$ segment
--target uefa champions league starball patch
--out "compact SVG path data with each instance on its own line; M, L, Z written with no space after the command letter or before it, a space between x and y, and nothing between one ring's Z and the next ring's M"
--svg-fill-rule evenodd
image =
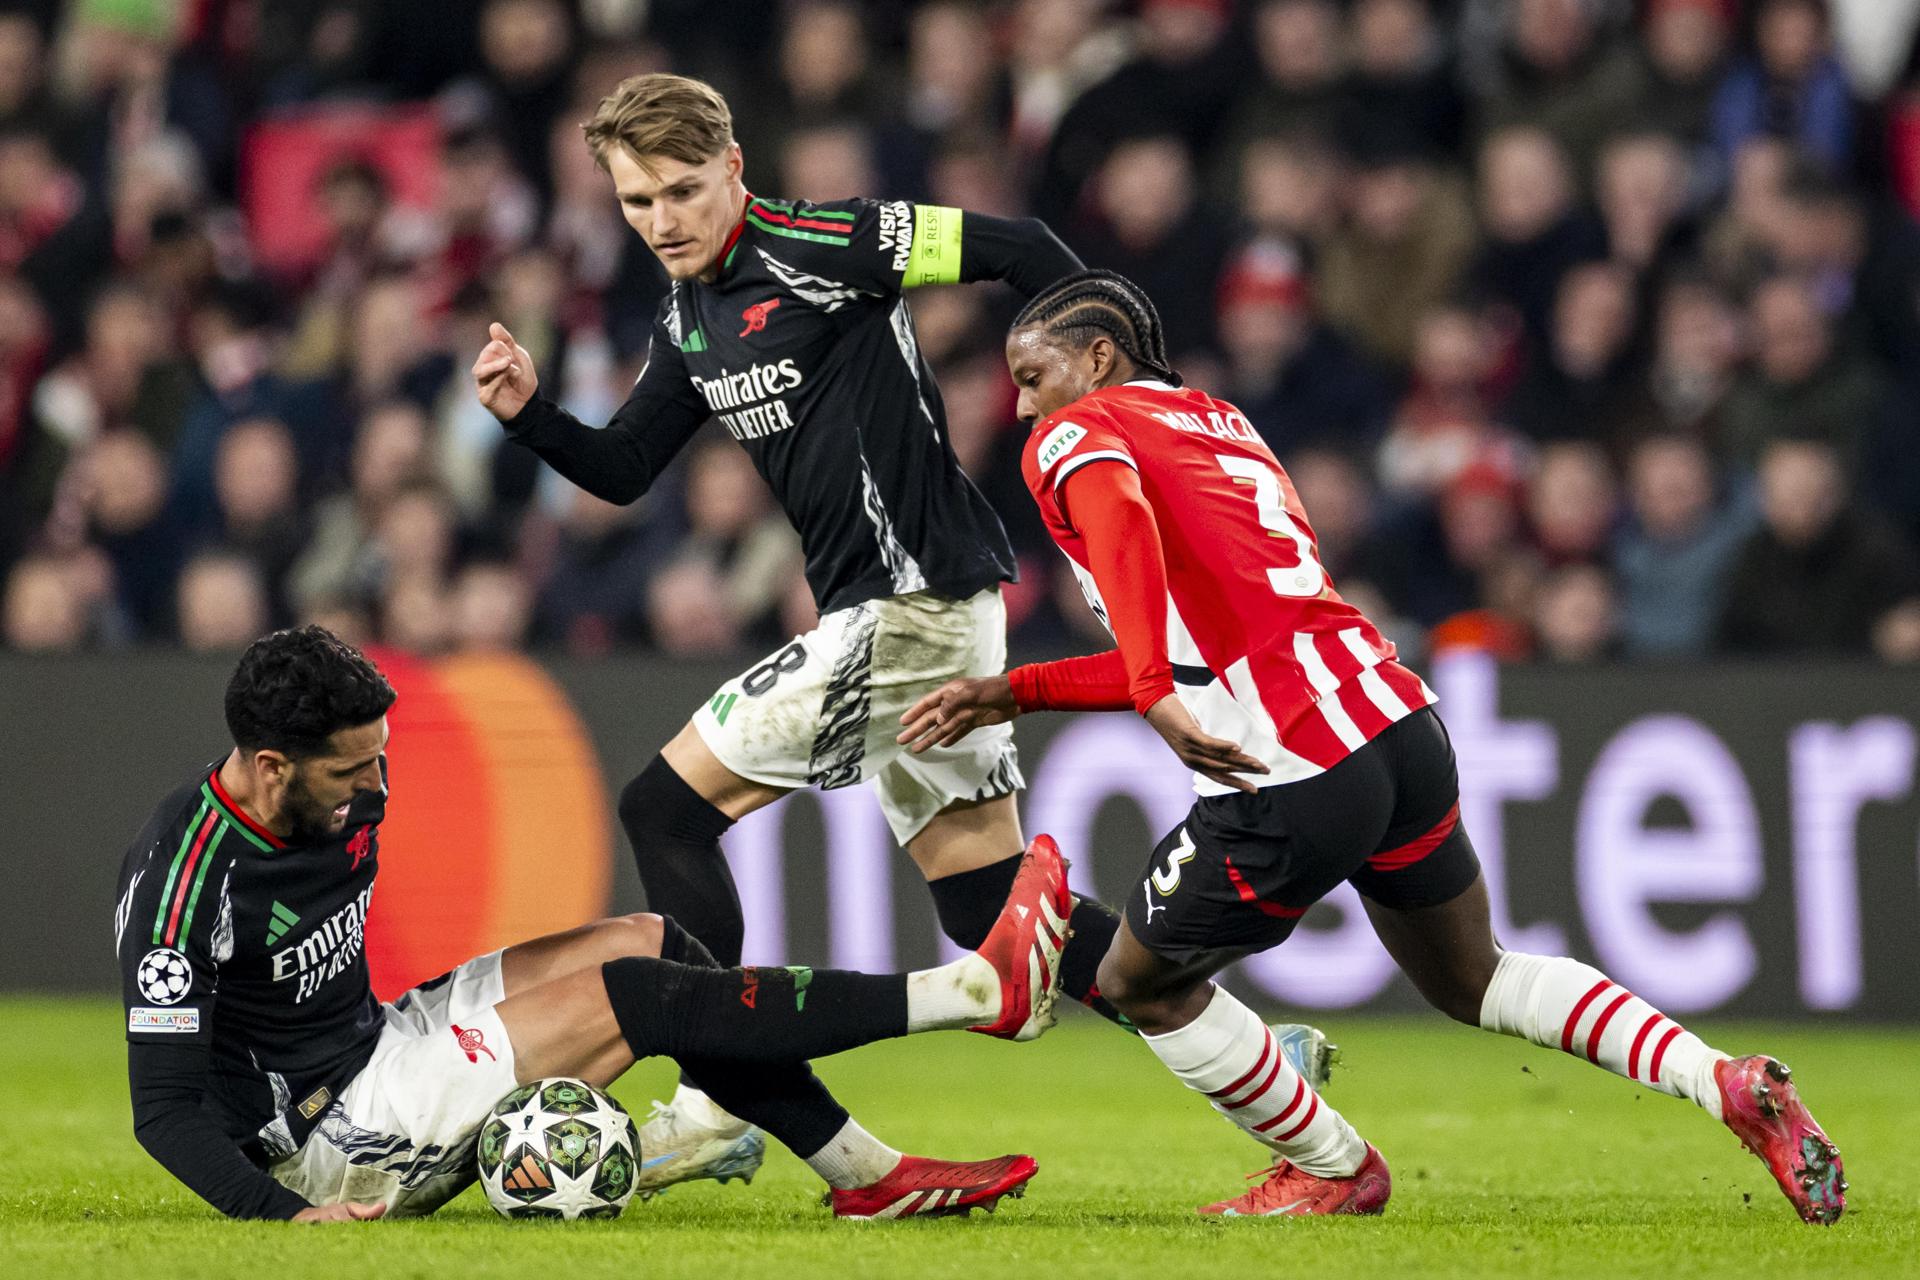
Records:
M143 998L155 1005L172 1005L184 998L190 989L192 977L189 961L179 950L164 947L152 950L141 961L136 974L136 983Z

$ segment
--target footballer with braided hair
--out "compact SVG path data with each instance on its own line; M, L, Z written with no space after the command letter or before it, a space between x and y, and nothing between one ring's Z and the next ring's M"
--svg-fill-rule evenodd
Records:
M1777 1059L1723 1054L1595 969L1574 959L1503 951L1492 934L1487 888L1463 824L1454 754L1429 690L1369 619L1336 593L1297 493L1272 453L1235 406L1178 383L1151 299L1124 277L1092 270L1067 277L1036 296L1015 322L1005 347L1022 421L1033 423L1023 472L1049 530L1118 647L1102 654L1016 668L1005 676L952 682L909 709L900 739L914 751L957 743L976 727L1040 709L1132 710L1142 715L1193 772L1197 799L1186 818L1158 844L1097 974L1101 992L1134 1022L1163 1064L1270 1152L1272 1171L1258 1186L1200 1210L1227 1216L1380 1213L1391 1191L1387 1162L1277 1051L1273 1032L1211 978L1230 963L1282 944L1306 910L1344 882L1354 886L1385 948L1432 1003L1457 1020L1568 1052L1656 1091L1688 1099L1725 1123L1762 1160L1805 1222L1834 1223L1845 1209L1842 1163Z

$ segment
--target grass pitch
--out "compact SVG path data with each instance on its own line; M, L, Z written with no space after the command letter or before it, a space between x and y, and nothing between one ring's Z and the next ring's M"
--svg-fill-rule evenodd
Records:
M1388 1155L1396 1185L1381 1219L1201 1221L1192 1206L1233 1193L1260 1160L1254 1147L1174 1082L1140 1044L1082 1015L1030 1047L952 1033L884 1044L825 1062L822 1073L869 1128L903 1149L966 1159L1026 1150L1043 1166L1026 1199L1006 1202L996 1217L893 1224L837 1224L818 1203L819 1181L787 1152L776 1151L752 1187L683 1186L611 1223L510 1223L496 1218L475 1189L429 1220L312 1227L224 1222L151 1162L131 1139L118 1008L109 1001L0 1000L0 1151L10 1176L0 1186L0 1276L74 1278L240 1276L255 1280L529 1277L952 1276L1328 1277L1416 1276L1887 1277L1920 1274L1920 1125L1913 1102L1920 1031L1709 1025L1710 1043L1783 1056L1845 1156L1853 1188L1848 1216L1832 1230L1803 1227L1760 1167L1726 1131L1684 1103L1648 1092L1564 1056L1427 1018L1385 1021L1330 1016L1322 1020L1346 1053L1328 1096ZM670 1086L670 1068L649 1062L614 1090L636 1112Z

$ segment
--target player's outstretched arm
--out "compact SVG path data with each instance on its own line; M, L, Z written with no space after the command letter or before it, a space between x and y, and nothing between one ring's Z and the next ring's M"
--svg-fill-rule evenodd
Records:
M917 755L935 746L951 746L977 728L1008 722L1020 712L1007 675L987 677L954 679L923 696L901 716L900 723L906 727L895 738Z
M1037 218L1007 218L968 211L960 213L959 278L962 282L996 280L1005 282L1029 299L1060 279L1083 269L1084 263L1056 237L1046 223Z
M565 478L603 500L626 505L642 497L710 413L690 381L679 349L663 323L656 321L646 367L628 398L603 430L590 427L540 393L531 358L503 325L495 323L473 369L477 399L502 422L511 440L531 449Z

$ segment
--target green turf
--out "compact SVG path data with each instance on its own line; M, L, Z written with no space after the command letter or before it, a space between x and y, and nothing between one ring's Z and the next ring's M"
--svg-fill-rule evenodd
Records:
M837 1224L818 1203L819 1182L787 1153L774 1154L753 1187L684 1186L612 1223L505 1223L472 1190L433 1219L313 1228L223 1222L148 1160L130 1137L117 1009L109 1003L0 1000L0 1168L0 1276L247 1277L251 1280L618 1276L951 1277L1146 1275L1154 1277L1560 1276L1661 1277L1914 1276L1920 1269L1920 1164L1912 1095L1920 1032L1711 1026L1709 1038L1733 1050L1764 1047L1786 1059L1845 1154L1853 1187L1849 1216L1832 1230L1801 1226L1760 1167L1725 1131L1686 1104L1641 1090L1567 1057L1430 1020L1324 1019L1346 1055L1329 1095L1388 1156L1396 1179L1392 1204L1380 1220L1202 1222L1191 1206L1235 1191L1258 1160L1254 1147L1173 1082L1139 1044L1081 1015L1035 1046L1011 1046L956 1033L878 1046L825 1063L824 1075L869 1127L901 1148L964 1158L1027 1150L1043 1167L1028 1196L990 1217L900 1224ZM656 1062L629 1076L615 1091L640 1110L669 1080Z

